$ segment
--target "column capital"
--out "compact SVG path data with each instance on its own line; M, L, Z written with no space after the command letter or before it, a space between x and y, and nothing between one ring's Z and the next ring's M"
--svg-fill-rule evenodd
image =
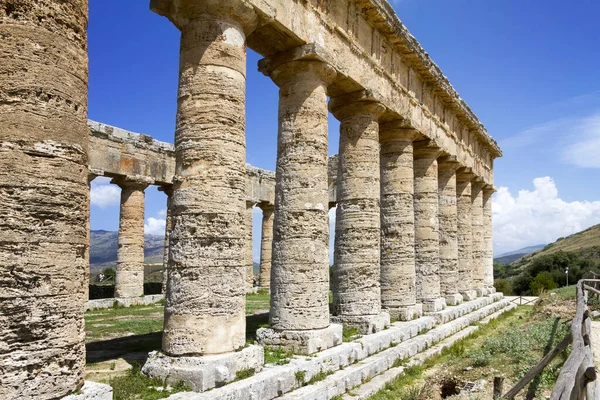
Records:
M348 118L361 115L366 115L371 116L377 119L385 112L386 107L377 100L374 97L372 92L367 90L359 90L359 91L348 93L331 99L329 105L329 110L337 119L341 121Z
M273 212L274 210L274 205L268 202L261 202L257 204L257 208L258 207L264 212L262 213L269 212Z
M318 44L306 44L261 60L258 62L259 71L265 75L270 77L280 88L289 83L295 83L297 75L311 75L318 79L323 85L327 86L333 82L337 74L336 70L326 61L325 51Z
M479 191L483 190L486 185L486 184L482 178L478 176L475 176L472 180L472 182L471 182L473 190Z
M456 156L452 155L442 155L442 156L438 158L438 169L441 170L451 171L455 171L462 167L461 166L461 165L458 161Z
M247 36L255 29L257 25L258 18L253 6L246 0L150 0L150 9L158 14L168 18L179 30L182 30L188 22L195 19L199 19L207 15L235 22L241 26Z
M487 184L483 187L483 191L485 196L489 196L493 195L493 193L497 192L496 186Z
M414 156L417 158L432 158L437 159L442 152L441 148L436 145L432 140L428 139L414 142Z
M403 120L395 120L380 124L379 135L381 143L394 141L411 142L411 143L422 136L418 130L412 128Z
M151 179L146 178L130 177L119 177L117 178L113 178L110 183L118 185L122 189L140 190L142 191L146 189L150 185L155 182Z
M462 167L457 170L457 180L469 181L470 182L476 175L473 173L471 168L466 167Z

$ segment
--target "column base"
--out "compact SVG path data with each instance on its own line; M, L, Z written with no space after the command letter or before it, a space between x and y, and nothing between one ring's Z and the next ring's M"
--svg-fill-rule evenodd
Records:
M433 313L444 310L446 306L446 299L442 297L443 298L429 299L423 299L422 302L423 314L427 314Z
M332 316L331 319L332 323L337 324L341 324L345 327L352 327L358 330L362 335L366 335L382 331L390 326L390 315L386 312L382 312L376 315L352 316Z
M264 350L262 346L251 345L239 351L217 355L172 357L157 351L150 352L148 358L141 371L149 377L156 377L165 380L169 383L174 384L182 381L196 392L202 392L223 385L236 379L236 372L244 370L252 370L256 372L260 371L264 364Z
M461 304L463 301L463 296L459 293L455 294L445 295L446 303L447 306L455 306Z
M490 295L496 293L496 288L492 286L491 287L487 287L487 289Z
M488 296L486 295L490 294L488 288L483 287L481 288L477 288L475 289L477 296L477 297Z
M80 389L79 394L73 394L63 397L62 400L113 400L113 391L112 387L106 384L90 381L85 381L84 386Z
M261 345L289 350L296 354L308 355L342 344L342 325L336 324L331 324L324 329L310 330L284 330L280 331L269 328L259 328L256 333L257 340Z
M471 301L477 298L477 294L475 290L466 290L460 292L465 302Z
M418 303L418 304L406 306L395 308L387 308L383 310L388 313L393 320L402 321L409 321L420 318L423 314L422 304Z

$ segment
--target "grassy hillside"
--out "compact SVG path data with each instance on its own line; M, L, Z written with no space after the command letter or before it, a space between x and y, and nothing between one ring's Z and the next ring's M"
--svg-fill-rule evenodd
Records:
M528 254L522 253L518 253L520 254L515 254L494 258L493 262L496 264L504 266L508 265L517 260L527 255Z
M529 254L511 263L511 266L517 270L522 270L528 266L536 259L562 251L576 254L584 258L593 260L599 263L600 259L600 223L585 230L563 238L559 238L556 242L549 244L540 250Z
M91 231L90 244L90 270L93 275L106 268L116 268L118 241L118 233L109 231L99 230L97 231ZM145 235L145 242L144 251L146 264L162 263L164 247L164 236L160 235Z
M596 225L587 229L564 238L560 238L555 242L548 245L540 250L524 256L505 266L498 264L494 265L495 286L499 290L520 295L536 294L541 290L548 290L566 285L566 270L569 269L569 282L573 283L582 277L585 272L598 269L600 265L600 225Z

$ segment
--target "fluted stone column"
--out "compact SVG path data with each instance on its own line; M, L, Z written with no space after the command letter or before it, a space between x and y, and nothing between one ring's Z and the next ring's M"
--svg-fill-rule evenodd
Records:
M407 129L399 121L382 124L380 130L381 158L380 162L381 214L381 286L382 308L390 314L392 318L400 320L410 320L422 316L422 304L416 302L416 287L414 217L414 160L413 141L420 136L417 130Z
M121 189L120 213L118 239L117 262L115 281L115 298L139 297L143 295L144 289L144 192L147 187L148 183L138 181L113 179L112 183L117 184Z
M416 293L417 301L422 303L424 312L436 312L445 308L446 300L441 295L439 269L439 226L438 169L437 159L441 150L430 141L426 140L421 142L415 142L414 159L415 192L414 197L415 229Z
M331 99L330 110L340 121L340 136L337 181L337 198L334 265L333 274L333 303L335 316L331 320L349 327L353 327L363 334L375 333L386 328L390 322L390 314L381 311L380 270L380 194L379 129L378 118L385 110L384 106L371 100L363 93L359 92Z
M488 185L483 188L483 228L484 236L483 234L484 242L483 260L484 268L484 286L489 293L495 293L496 291L494 284L493 257L493 249L492 216L492 196L495 191L493 186Z
M279 87L279 128L275 196L275 211L271 279L270 327L257 330L258 340L267 345L289 348L298 353L309 354L341 343L341 325L330 324L328 299L329 283L329 266L328 243L329 237L327 167L328 133L327 86L335 78L335 71L328 65L319 61L289 58L285 54L261 61L260 69L272 78Z
M457 171L457 227L458 255L458 267L459 273L458 288L465 301L469 301L476 298L476 292L473 288L472 265L472 246L473 242L472 235L472 228L471 207L472 203L471 194L471 181L474 176L468 169L462 168Z
M166 377L171 381L182 380L196 390L205 390L235 379L236 370L250 368L260 370L264 358L260 346L245 346L245 307L246 283L245 246L246 238L244 217L246 209L245 152L246 34L254 29L256 16L252 7L242 0L224 0L217 2L205 0L152 0L151 9L168 18L181 30L178 102L175 137L176 169L173 185L172 214L172 230L170 238L168 277L162 350L166 357L152 352L142 371L151 376Z
M258 206L262 209L263 214L262 219L261 248L260 261L260 289L266 290L270 290L270 280L272 260L273 229L273 220L274 206L271 204L262 203Z
M476 178L472 182L472 191L471 195L472 199L472 207L471 211L472 221L472 267L473 287L476 291L478 296L486 295L488 293L485 287L484 278L485 272L484 259L483 255L484 251L483 210L483 182Z
M85 359L83 313L87 290L88 205L89 199L87 160L88 139L87 118L88 94L88 68L87 41L88 5L86 0L41 2L39 1L0 1L0 216L0 359L0 399L56 399L78 390L83 384Z
M458 269L457 213L456 180L456 171L460 165L454 157L441 157L438 161L439 219L439 235L440 241L439 260L440 264L439 268L440 284L441 293L446 299L446 305L456 305L461 303L463 299L462 295L458 292L458 282L459 278Z
M170 247L169 239L172 228L171 212L172 204L173 189L171 185L167 186L163 186L159 188L159 191L163 191L167 196L166 208L165 231L163 258L162 286L161 292L166 295L167 289L167 285L169 252L169 245Z
M245 239L244 257L245 255L244 262L246 269L246 280L248 288L252 288L254 282L253 259L253 208L255 203L251 201L246 201L246 206L244 218L246 241Z

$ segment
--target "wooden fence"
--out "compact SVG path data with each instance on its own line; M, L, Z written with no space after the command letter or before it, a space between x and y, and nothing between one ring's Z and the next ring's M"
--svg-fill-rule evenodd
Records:
M550 400L596 400L600 398L600 387L597 387L596 372L594 367L591 343L591 319L588 314L588 293L600 294L600 290L596 289L600 283L600 279L582 279L577 284L577 304L576 314L571 326L572 349L569 357L564 364L551 395Z

